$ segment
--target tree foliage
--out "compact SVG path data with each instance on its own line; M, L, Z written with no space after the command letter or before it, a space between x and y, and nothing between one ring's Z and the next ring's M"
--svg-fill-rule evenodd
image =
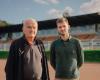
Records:
M9 25L6 21L0 20L0 27L5 27L5 26Z

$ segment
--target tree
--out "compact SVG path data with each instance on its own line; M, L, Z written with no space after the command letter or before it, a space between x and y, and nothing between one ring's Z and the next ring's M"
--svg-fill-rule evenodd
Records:
M5 21L0 20L0 27L4 27L8 25L10 25Z
M11 25L5 21L1 20L0 21L0 27L7 27L9 25ZM7 35L7 40L10 39L12 39L12 33L7 33L8 37ZM0 39L6 35L7 34L0 34Z

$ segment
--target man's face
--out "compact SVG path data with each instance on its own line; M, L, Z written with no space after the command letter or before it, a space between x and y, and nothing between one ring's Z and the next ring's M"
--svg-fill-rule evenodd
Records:
M65 22L57 23L57 28L58 32L60 35L64 35L69 33L69 24L68 23L64 21Z
M23 32L26 37L28 37L32 38L33 37L34 38L36 36L38 28L38 26L36 22L28 21L26 21L23 25Z

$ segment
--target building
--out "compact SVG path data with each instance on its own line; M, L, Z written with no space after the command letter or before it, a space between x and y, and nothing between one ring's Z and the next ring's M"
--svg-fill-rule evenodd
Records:
M92 14L88 14L75 16L67 17L71 26L71 30L70 31L71 35L72 35L80 39L83 47L83 49L100 49L100 14L98 13L94 13ZM50 45L53 40L57 39L58 36L56 35L58 34L55 28L56 28L56 22L55 24L56 19L52 19L52 20L39 21L39 28L38 37L42 39L45 45L47 51L48 50L50 49ZM9 50L9 47L12 41L13 40L22 36L21 27L22 29L22 24L19 24L15 25L10 25L6 27L0 27L0 37L1 35L0 42L0 50Z

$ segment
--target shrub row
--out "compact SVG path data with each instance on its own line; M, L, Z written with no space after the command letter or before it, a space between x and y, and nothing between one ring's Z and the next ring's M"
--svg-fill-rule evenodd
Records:
M85 62L100 62L100 50L86 50L88 51L84 51Z

